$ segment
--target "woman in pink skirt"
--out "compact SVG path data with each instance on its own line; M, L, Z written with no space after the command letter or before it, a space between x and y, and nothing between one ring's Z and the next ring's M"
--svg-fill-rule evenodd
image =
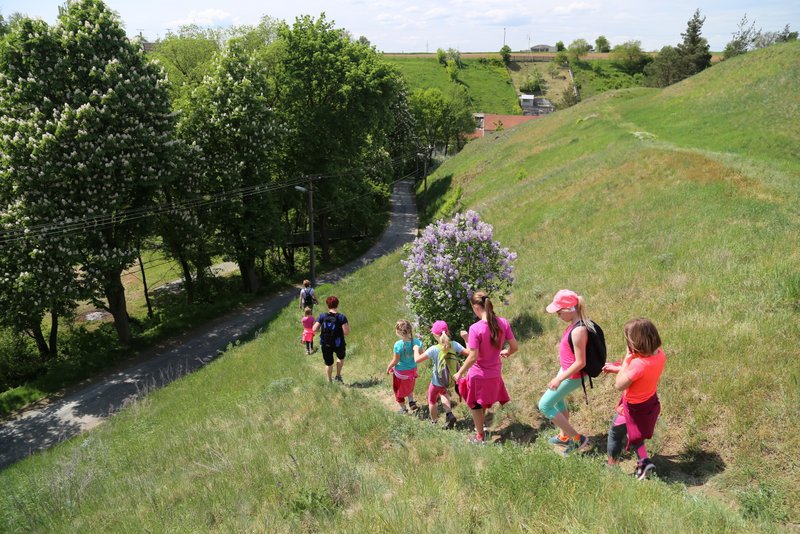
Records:
M467 340L469 355L464 363L454 376L459 393L471 410L476 433L469 441L481 444L484 440L484 425L486 409L498 402L502 405L510 400L502 378L502 366L501 357L508 357L518 351L518 344L507 320L494 314L492 302L486 293L480 291L473 294L471 300L472 310L480 320L470 326ZM509 348L502 348L507 341Z

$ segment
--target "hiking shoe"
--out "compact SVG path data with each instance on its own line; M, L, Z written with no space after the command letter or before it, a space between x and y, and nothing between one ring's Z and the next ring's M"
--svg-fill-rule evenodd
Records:
M563 456L568 456L574 452L582 452L588 448L589 442L588 438L584 435L580 435L579 440L569 439L569 442L563 452Z
M651 475L655 473L655 465L649 458L645 458L637 467L635 471L634 476L639 480L644 480L648 479Z
M408 406L410 411L413 413L418 411L420 409L415 401L410 401Z
M477 435L472 435L468 440L469 443L479 445L483 445L485 442L483 438L481 438Z
M343 383L343 379L342 379L341 375L336 375L335 377L335 381L340 382L338 383Z
M548 442L552 445L556 446L560 446L564 447L568 446L569 442L569 438L563 438L559 435L556 435L556 436L549 438Z
M444 428L449 429L450 429L454 428L455 424L456 424L457 420L456 416L451 412L450 412L446 414L446 419L445 423Z
M400 415L406 415L408 412L407 408L404 406L403 406L399 408L396 413Z
M430 420L430 424L435 427L438 425L438 421L436 420Z

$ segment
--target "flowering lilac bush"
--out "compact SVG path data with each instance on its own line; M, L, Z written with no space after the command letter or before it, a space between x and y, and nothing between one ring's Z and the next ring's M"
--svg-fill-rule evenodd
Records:
M475 319L468 301L476 290L485 290L496 303L502 301L509 293L513 282L512 263L516 258L516 254L503 247L493 239L493 226L481 221L478 212L469 211L464 214L458 214L449 222L440 220L428 226L420 237L412 243L410 256L401 262L405 269L407 303L423 328L440 319L447 320L453 334L473 323Z

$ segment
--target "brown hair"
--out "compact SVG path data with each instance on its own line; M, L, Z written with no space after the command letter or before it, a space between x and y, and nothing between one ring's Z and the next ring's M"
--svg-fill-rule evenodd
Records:
M329 309L334 309L338 308L339 304L339 299L335 296L328 296L326 300L326 304Z
M312 315L313 311L311 307L305 307L304 310L304 314L305 316L309 316Z
M624 326L624 334L627 346L630 351L645 356L654 355L662 343L660 336L654 324L648 318L640 317L628 321Z
M486 317L490 330L490 339L493 346L498 347L500 344L499 336L500 332L500 327L493 309L493 305L488 295L484 291L479 291L474 293L470 300L472 304L480 306L486 313Z
M303 286L306 287L310 287L311 284L309 280L307 279L303 281Z
M406 337L413 338L413 329L411 323L407 320L398 320L395 327L396 329L396 333L402 337Z

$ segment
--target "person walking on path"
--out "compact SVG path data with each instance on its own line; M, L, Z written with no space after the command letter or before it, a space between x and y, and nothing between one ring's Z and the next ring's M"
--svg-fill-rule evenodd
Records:
M417 377L417 364L415 360L415 353L422 345L421 340L413 337L412 325L406 320L399 320L396 324L395 330L396 334L400 339L393 345L393 358L387 366L386 374L392 374L392 386L395 399L399 406L398 413L405 414L410 410L413 414L419 409L413 395ZM408 397L408 410L405 404Z
M299 306L302 311L306 308L311 308L313 313L313 308L315 304L319 304L313 287L311 287L311 282L307 279L303 281L303 287L300 291L299 300Z
M666 363L666 357L661 347L661 339L655 326L648 318L637 318L629 321L624 325L624 335L627 346L627 353L623 360L606 364L602 370L607 373L616 373L615 388L623 392L612 420L608 436L608 465L618 464L624 441L627 435L626 451L633 447L638 459L637 466L634 474L640 481L648 478L656 467L648 456L644 440L651 438L661 409L657 393L657 387Z
M445 428L451 429L455 426L456 418L452 411L452 407L449 392L449 388L458 366L459 356L468 356L469 352L457 342L450 339L449 328L446 322L442 320L438 320L432 325L431 332L436 338L438 343L428 348L424 353L420 354L420 349L415 346L415 359L417 363L430 359L433 365L431 380L428 390L428 401L431 423L435 425L438 421L438 402L440 398L445 414Z
M581 386L582 371L586 363L586 347L588 339L588 327L594 326L586 315L584 298L571 290L564 289L557 292L553 300L546 308L547 313L556 313L560 319L569 324L562 335L559 347L559 356L560 368L558 373L549 383L538 404L538 409L560 429L559 435L550 439L551 444L564 447L564 456L588 448L588 438L577 431L570 422L566 397Z
M326 300L328 312L320 314L313 326L313 332L320 332L320 340L321 350L326 367L326 373L329 383L333 381L332 372L334 361L334 354L337 356L335 381L342 383L342 371L344 360L346 356L346 344L345 337L351 332L347 317L343 314L338 312L339 301L336 296L329 296Z
M462 332L462 338L467 334L469 355L454 376L459 393L471 411L476 433L469 441L476 443L483 443L485 438L484 431L485 414L487 409L497 402L505 405L510 399L502 377L502 357L506 358L518 351L518 344L506 319L495 315L492 301L485 292L477 291L470 299L473 312L479 320L470 326L468 332ZM503 348L505 342L509 343L507 348Z
M309 307L304 308L304 315L301 321L303 328L302 341L305 345L307 355L311 355L314 351L313 341L315 334L313 328L315 322L312 309Z

